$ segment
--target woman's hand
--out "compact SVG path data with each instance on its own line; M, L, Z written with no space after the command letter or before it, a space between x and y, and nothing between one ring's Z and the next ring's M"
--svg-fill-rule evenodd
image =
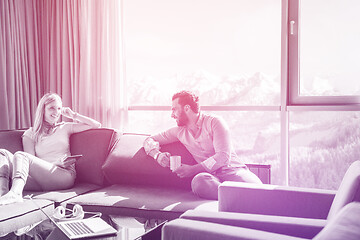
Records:
M76 158L68 158L66 155L64 158L55 163L55 165L56 165L62 168L67 168L76 162Z
M68 107L63 107L62 110L62 115L68 118L74 119L76 115L77 114Z
M62 115L68 118L75 120L80 123L82 123L85 125L78 125L73 129L75 133L78 132L84 131L93 128L99 128L101 127L101 123L93 119L80 114L76 112L75 112L68 107L63 107L62 110Z

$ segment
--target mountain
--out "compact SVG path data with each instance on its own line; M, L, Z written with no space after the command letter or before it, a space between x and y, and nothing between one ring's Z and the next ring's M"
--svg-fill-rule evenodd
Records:
M341 180L343 175L350 164L360 157L360 112L300 112L290 112L290 131L289 135L290 153L290 184L294 186L327 188L336 190ZM131 78L132 87L130 93L130 105L170 105L172 94L184 89L191 90L199 95L201 105L208 105L229 106L233 105L248 106L254 105L265 106L280 106L280 80L278 76L271 76L261 73L217 76L203 69L189 73L178 73L166 78L159 78L148 76L136 81ZM272 164L272 183L278 184L280 160L280 112L262 111L229 111L227 112L214 112L223 117L230 127L235 150L244 162L268 163ZM160 123L154 127L154 132L164 129L163 120L153 120ZM317 89L319 93L323 91L332 92L328 85L326 89ZM144 120L148 115L147 111L144 115ZM159 117L163 117L162 113L158 115Z
M279 77L271 77L262 73L256 73L252 75L232 75L218 76L210 73L204 70L198 70L190 73L179 73L167 78L158 78L147 76L137 81L131 79L132 86L130 96L130 105L168 105L173 93L183 89L195 91L200 97L201 105L280 105L280 81Z

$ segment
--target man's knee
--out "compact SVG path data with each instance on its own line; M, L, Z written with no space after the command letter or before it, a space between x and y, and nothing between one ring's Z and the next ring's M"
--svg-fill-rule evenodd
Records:
M200 173L196 175L195 176L192 180L191 185L193 191L199 189L203 188L207 183L207 182L211 180L212 176L211 174L207 173Z
M217 199L217 190L220 183L214 176L209 173L199 173L192 179L191 186L193 193L198 196L202 198L213 199Z
M244 182L253 183L262 184L262 182L259 177L248 169L244 169L240 174Z

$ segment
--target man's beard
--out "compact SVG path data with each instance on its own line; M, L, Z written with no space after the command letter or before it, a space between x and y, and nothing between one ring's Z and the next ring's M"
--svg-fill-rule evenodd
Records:
M180 126L185 126L189 121L189 120L185 113L183 112L185 111L181 111L181 112L178 118L177 125Z

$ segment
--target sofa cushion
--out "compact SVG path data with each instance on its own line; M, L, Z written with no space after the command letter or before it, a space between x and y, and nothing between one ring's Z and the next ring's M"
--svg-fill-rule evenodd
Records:
M97 190L102 187L96 184L86 183L77 183L72 188L68 189L52 191L40 192L42 191L25 191L23 195L25 196L31 194L33 195L33 199L46 199L50 200L54 202L56 206L67 200L79 195L92 191Z
M196 196L190 191L176 188L166 188L158 186L146 186L125 184L127 185L116 184L111 186L78 196L69 200L67 203L72 204L79 204L83 207L85 211L97 212L99 211L104 214L128 216L159 219L173 219L178 217L187 210L196 209L211 211L217 211L218 207L217 201L203 199Z
M224 181L219 187L219 211L259 214L270 215L309 218L326 219L329 210L335 196L336 191L323 189L305 188L264 184L255 184L251 183Z
M4 205L0 206L0 239L3 236L16 230L44 220L47 218L38 208L41 207L46 213L51 215L54 209L54 205L52 201L43 199L34 199L33 202L29 199L25 199L24 202L16 203L9 205Z
M189 210L180 216L180 218L189 219L198 221L209 222L240 227L264 231L281 234L290 235L295 237L299 237L307 239L311 239L319 233L323 229L327 222L325 219L319 219L301 218L255 214L237 213L229 212L215 212L195 210Z
M181 179L168 168L163 168L151 157L147 156L142 146L144 141L149 135L129 134L123 134L119 140L113 150L109 155L103 167L104 174L109 183L114 184L139 184L169 187L177 187L190 190L191 188L191 179L187 178ZM196 163L192 156L180 142L173 143L161 146L161 151L170 153L173 155L178 155L182 156L182 163L191 164Z
M70 150L72 155L79 154L83 155L76 163L77 183L82 182L91 183L99 185L103 185L104 181L104 176L101 168L111 148L113 143L116 141L115 137L116 135L113 129L100 128L98 129L92 129L77 133L71 135L70 140Z
M11 152L14 153L17 151L23 151L22 138L22 136L25 130L3 130L1 131L0 132L0 149L6 149Z

